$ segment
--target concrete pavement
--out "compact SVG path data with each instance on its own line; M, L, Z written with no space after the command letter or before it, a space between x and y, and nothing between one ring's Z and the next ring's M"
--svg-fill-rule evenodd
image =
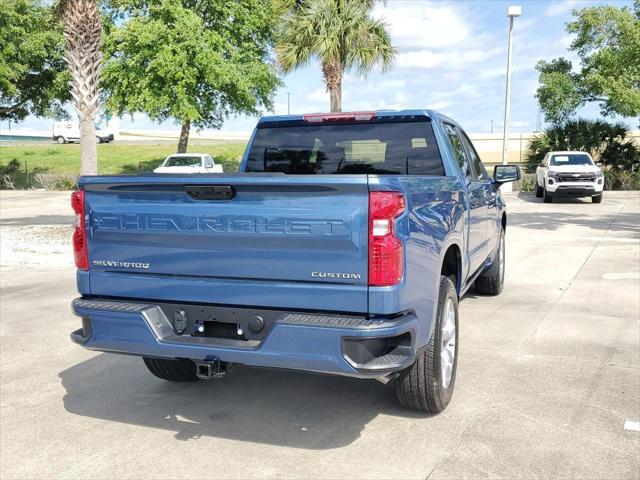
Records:
M602 205L580 200L546 204L528 194L508 195L507 276L503 295L485 298L471 292L462 300L459 364L454 399L445 412L434 417L398 408L389 389L378 382L239 367L222 380L186 385L169 384L149 375L139 358L88 352L69 342L68 333L80 325L68 307L76 292L72 260L47 266L40 246L29 257L4 255L0 272L0 477L5 478L504 478L638 478L640 474L640 432L623 429L626 420L640 421L640 193L606 192ZM68 194L1 192L0 234L10 233L27 244L38 241L33 228L69 223ZM9 241L7 249L19 248Z

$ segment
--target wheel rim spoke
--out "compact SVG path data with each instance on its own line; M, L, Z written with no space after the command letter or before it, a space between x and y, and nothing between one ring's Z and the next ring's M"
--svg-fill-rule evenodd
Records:
M455 360L456 342L456 313L452 298L447 298L441 320L441 331L440 335L441 339L440 359L441 379L443 387L448 388L452 378L454 364Z

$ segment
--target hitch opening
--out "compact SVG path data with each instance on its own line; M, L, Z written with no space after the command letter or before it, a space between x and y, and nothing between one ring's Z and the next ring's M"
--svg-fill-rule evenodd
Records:
M196 362L196 374L197 378L205 380L221 378L225 376L227 372L227 365L225 362L221 362L218 358L213 360L207 360L200 362Z

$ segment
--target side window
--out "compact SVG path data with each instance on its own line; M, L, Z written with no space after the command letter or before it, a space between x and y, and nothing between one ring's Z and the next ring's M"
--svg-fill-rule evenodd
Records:
M468 155L470 162L472 175L475 180L485 180L489 178L489 176L476 151L467 135L460 129L458 129L461 138Z
M444 128L453 149L453 151L461 171L465 177L472 179L473 177L472 173L470 170L469 161L461 140L454 126L445 123Z
M205 167L208 168L213 168L214 164L212 159L210 156L206 156L205 159Z

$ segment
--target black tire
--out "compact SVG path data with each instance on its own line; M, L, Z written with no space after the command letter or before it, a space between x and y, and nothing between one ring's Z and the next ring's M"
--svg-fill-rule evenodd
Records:
M443 411L451 400L454 391L458 353L458 334L459 328L458 299L454 284L449 277L441 276L440 282L437 313L433 333L427 346L418 352L415 362L409 367L402 371L399 376L394 382L395 393L399 403L406 408L435 413ZM446 388L441 367L442 335L443 318L446 312L445 306L451 300L451 307L455 313L455 318L454 353L450 379Z
M591 197L592 201L592 203L601 203L603 198L603 193L601 193L597 195Z
M101 137L100 136L96 136L96 140L97 144L99 144L103 143L103 141Z
M150 372L157 377L167 381L182 382L186 382L197 381L196 370L196 366L194 362L188 359L168 359L143 357L143 361Z
M505 235L504 227L501 230L497 251L496 251L494 260L490 268L481 274L475 281L475 288L478 293L485 295L497 296L503 291L506 260Z
M538 183L537 178L536 176L535 192L535 196L538 198L542 198L544 190L543 187L539 186Z
M549 194L546 188L547 187L543 188L543 202L546 203L552 203L553 198L551 194Z

